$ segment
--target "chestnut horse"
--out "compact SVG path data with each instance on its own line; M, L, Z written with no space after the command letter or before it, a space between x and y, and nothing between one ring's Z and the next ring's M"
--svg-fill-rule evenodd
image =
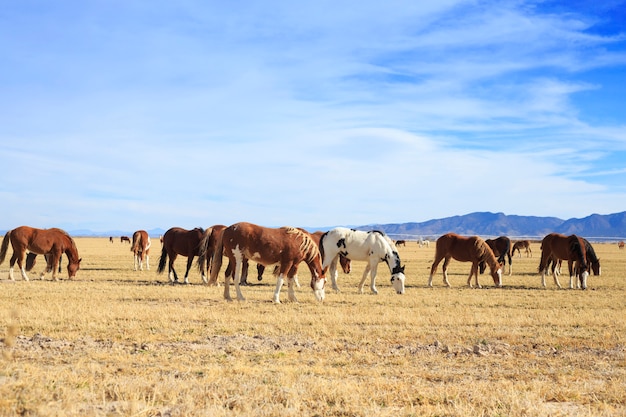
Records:
M133 263L135 272L139 267L139 270L143 270L143 262L145 258L147 268L149 271L149 252L151 244L150 238L148 234L145 230L139 230L133 233L131 249L131 252L133 252Z
M586 281L589 274L587 261L586 246L582 238L575 235L566 236L558 233L551 233L544 237L541 244L542 253L538 270L541 274L542 278L542 286L546 288L545 276L550 261L555 263L559 260L568 260L576 263L574 268L575 275L570 268L570 288L574 289L573 284L576 276L579 280L582 289L587 289ZM554 281L558 288L562 288L558 279L557 269L555 267L552 272Z
M42 281L46 273L52 271L52 277L57 282L57 270L62 254L65 253L68 259L68 265L67 267L69 279L73 279L80 267L81 258L79 258L77 248L74 241L67 232L57 228L45 229L39 229L26 226L21 226L9 231L5 235L0 250L0 264L4 261L7 251L9 240L13 248L13 254L10 260L9 278L14 281L13 270L16 261L20 269L22 278L27 281L29 280L25 270L24 261L27 250L33 253L46 255L47 263L46 269L41 274Z
M348 275L351 271L351 260L340 254L339 262L341 266L344 273ZM314 232L310 234L310 235L318 246L319 247L321 236L326 232L319 231ZM265 269L265 265L261 264L257 264L257 270L258 276L257 278L260 282ZM274 270L274 275L277 275L278 271L278 266ZM307 230L299 229L305 232Z
M288 296L290 301L298 302L295 296L294 286L298 265L303 261L307 263L311 274L311 287L317 299L323 302L325 295L324 287L326 278L323 273L319 249L309 234L294 227L268 228L245 222L240 222L232 225L223 230L221 237L216 243L212 262L210 282L216 282L223 256L226 256L234 267L230 275L228 270L225 281L224 298L231 302L230 290L230 276L234 276L234 282L238 300L245 301L240 289L240 281L244 262L250 259L260 264L269 265L279 263L279 273L273 299L274 303L280 303L280 292L286 276L288 284Z
M392 240L381 231L360 231L341 227L337 227L323 234L320 240L319 246L322 257L324 270L330 266L330 276L333 288L337 293L339 289L337 282L337 264L340 254L351 260L368 261L359 285L359 292L363 293L364 284L368 274L370 274L370 288L372 293L379 294L375 284L378 264L382 262L386 263L391 274L391 284L397 294L404 294L405 286L404 266L401 266L401 260L398 252Z
M514 255L516 250L517 250L520 258L521 258L521 250L524 249L527 257L532 257L532 252L530 246L530 241L528 240L523 240L519 241L516 241L513 245L512 249L511 254Z
M451 286L448 280L447 268L451 258L461 262L472 262L472 266L468 278L467 283L470 288L472 287L471 280L472 276L475 276L476 287L481 288L478 278L479 263L484 262L489 265L494 283L497 287L502 287L501 276L502 272L501 267L492 250L484 240L477 236L466 237L458 235L454 233L447 233L436 240L436 252L434 262L432 263L431 270L427 286L432 287L432 283L433 277L441 260L445 259L442 267L443 271L443 279L444 283L447 287Z
M162 250L157 271L160 275L164 270L169 255L168 272L168 278L173 283L178 283L178 276L174 268L174 263L178 255L187 256L187 264L184 279L185 284L189 284L188 277L189 271L192 265L194 257L199 255L200 243L204 237L205 231L201 228L196 228L189 230L178 227L173 227L168 229L162 238ZM198 264L203 282L207 283L208 281L204 273L204 265Z
M624 249L625 244L624 241L619 241L618 244L618 248L620 249Z
M495 239L486 239L485 241L489 246L492 250L497 258L499 263L503 266L506 264L506 260L508 257L509 267L509 276L512 275L512 265L511 246L511 242L509 238L505 236L501 236ZM481 261L480 266L480 273L482 274L485 269L485 263Z
M130 245L131 241L130 238L127 236L122 236L120 237L120 241L121 243L128 242Z
M600 261L593 247L587 239L583 238L582 239L585 245L585 248L588 265L590 269L594 276L598 276L601 275L601 268ZM561 258L557 262L552 262L552 272L556 271L557 275L561 273L560 269L561 267ZM573 261L568 259L568 270L571 277L573 274ZM577 282L577 288L580 288L580 282Z

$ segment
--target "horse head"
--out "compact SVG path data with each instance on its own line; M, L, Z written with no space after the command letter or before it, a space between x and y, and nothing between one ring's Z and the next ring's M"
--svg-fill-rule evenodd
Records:
M502 267L500 267L496 270L492 270L491 275L496 286L496 287L501 288L502 286Z
M83 258L79 258L77 261L73 262L68 262L67 269L69 278L72 279L76 276L76 274L80 267L80 263L82 259Z
M317 300L321 302L325 300L325 288L326 278L324 273L319 277L317 273L312 275L311 283L311 287Z
M391 283L395 291L399 294L404 294L405 290L405 277L404 272L405 266L397 266L393 271L391 277Z

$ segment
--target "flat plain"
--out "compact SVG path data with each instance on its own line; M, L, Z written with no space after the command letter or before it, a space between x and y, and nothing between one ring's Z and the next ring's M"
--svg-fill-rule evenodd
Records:
M532 243L533 257L514 257L511 277L505 268L504 288L495 288L488 274L481 275L482 290L465 287L470 264L451 261L449 274L453 288L443 287L440 264L432 289L426 287L435 244L426 249L411 241L398 249L407 271L406 294L397 296L389 284L389 272L382 263L378 271L378 295L357 293L357 285L366 264L354 261L352 274L339 274L340 293L335 293L327 283L326 301L318 303L309 287L309 269L301 265L298 303L288 303L285 288L280 305L270 303L276 280L268 271L261 282L250 276L251 285L243 288L247 302L224 302L221 287L206 287L195 268L190 272L190 285L170 285L166 274L155 273L161 249L158 239L153 239L149 270L134 271L129 244L104 238L75 238L82 261L76 280L68 280L65 269L58 282L37 279L43 259L30 274L31 281L8 281L8 257L0 267L0 350L0 416L271 416L626 416L626 250L619 250L616 244L593 244L602 262L602 276L590 276L588 290L557 289L550 277L544 290L537 272L540 253L539 243ZM180 256L176 263L178 274L183 275L186 258ZM561 276L561 285L568 286L569 277Z

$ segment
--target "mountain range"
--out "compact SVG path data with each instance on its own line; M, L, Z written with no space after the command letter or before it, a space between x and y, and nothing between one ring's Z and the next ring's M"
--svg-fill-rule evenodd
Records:
M593 214L584 218L573 218L565 220L554 217L546 217L507 215L503 213L477 212L469 214L438 219L417 223L383 224L374 224L354 228L360 230L382 230L394 239L435 239L441 235L450 232L454 232L463 235L477 235L485 237L506 236L514 238L523 238L540 239L547 234L554 232L570 235L575 234L594 240L623 240L626 236L626 212L605 215Z

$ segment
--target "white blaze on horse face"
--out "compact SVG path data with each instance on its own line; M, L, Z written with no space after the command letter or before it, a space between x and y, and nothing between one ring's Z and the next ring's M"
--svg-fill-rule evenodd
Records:
M404 294L405 290L405 276L403 273L400 273L392 275L391 280L392 285L397 294Z
M590 274L586 271L582 273L581 278L582 284L582 288L584 291L587 287L587 278L589 275Z
M502 270L501 268L497 270L498 280L497 288L498 287L502 287Z
M321 278L314 281L312 285L314 293L315 296L318 301L324 301L325 297L325 278Z

